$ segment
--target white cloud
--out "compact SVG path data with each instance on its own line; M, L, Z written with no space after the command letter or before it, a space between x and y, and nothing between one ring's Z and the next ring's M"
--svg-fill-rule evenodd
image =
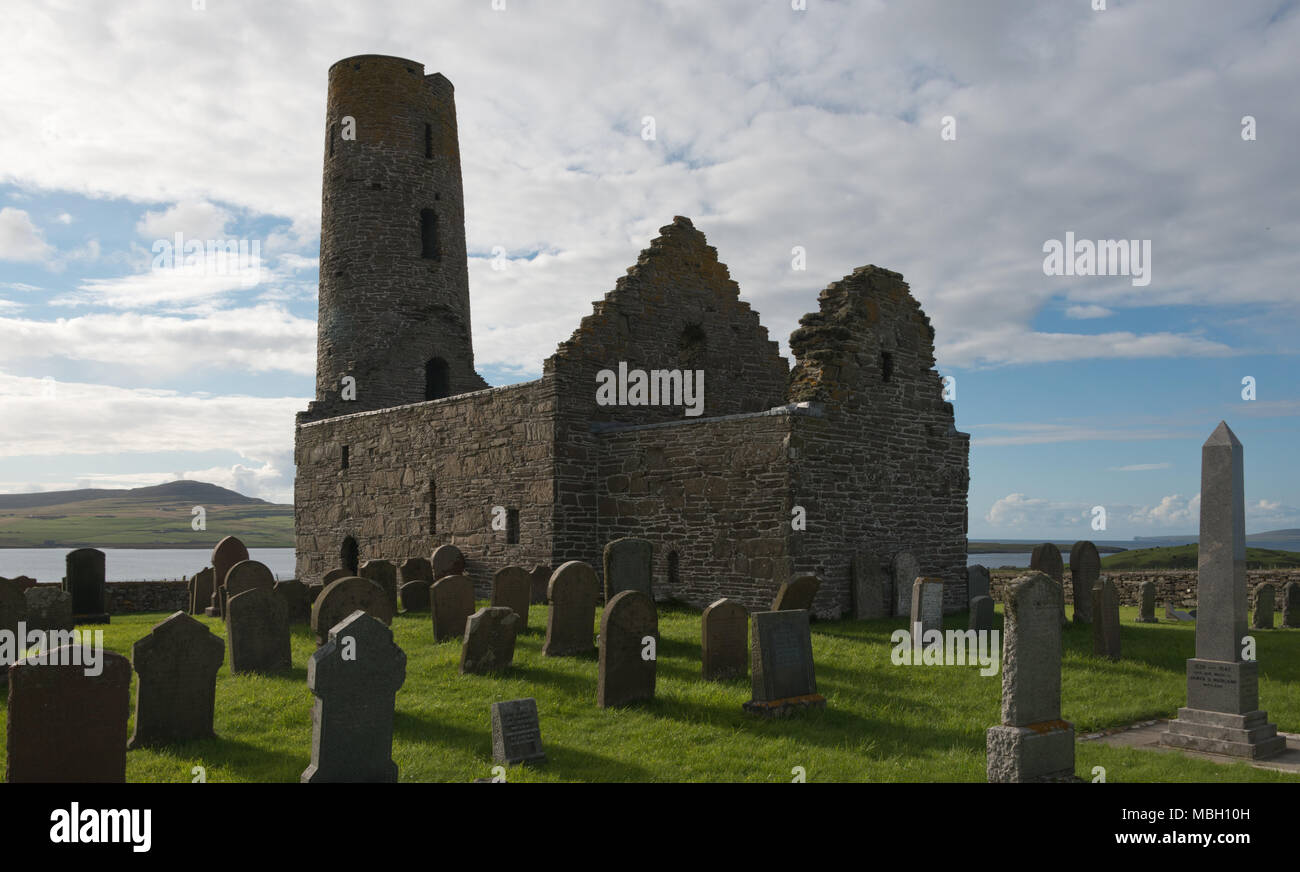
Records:
M1092 319L1108 317L1114 314L1113 310L1097 305L1074 305L1068 307L1065 311L1066 317L1073 319Z
M27 262L44 262L52 257L54 250L44 239L40 231L34 224L26 211L4 206L0 211L0 260Z
M233 218L227 210L204 200L186 200L159 212L147 211L136 225L137 233L148 240L160 240L172 241L176 233L181 233L187 239L207 240L224 239L227 227Z
M63 224L68 225L72 223L74 219L72 215L66 212L65 212L58 215L56 220Z
M1200 493L1188 499L1179 494L1164 496L1158 504L1130 508L1127 512L1127 520L1136 525L1151 528L1194 530L1199 522L1200 510Z

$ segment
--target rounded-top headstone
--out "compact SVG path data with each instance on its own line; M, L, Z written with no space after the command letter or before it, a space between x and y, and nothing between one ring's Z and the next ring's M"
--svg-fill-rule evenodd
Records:
M358 610L363 611L388 624L393 620L393 613L386 594L382 588L367 579L356 576L348 576L332 582L321 591L312 607L311 625L319 646L323 645L328 639L330 629Z
M342 578L353 577L352 572L343 568L338 568L327 571L322 578L322 586L326 586Z
M548 600L550 604L546 639L543 646L543 656L585 655L592 650L595 610L600 594L600 589L594 568L581 561L567 561L553 572L548 585Z
M1074 608L1074 623L1090 623L1094 620L1091 603L1091 591L1100 579L1101 562L1099 553L1094 543L1085 540L1075 542L1070 551L1071 588Z
M1061 669L1061 628L1059 616L1060 585L1048 574L1034 570L1018 577L1008 586L1004 606L1002 724L1017 727L1060 720Z
M491 594L491 605L511 608L520 619L519 632L527 631L529 609L531 598L532 579L529 571L517 566L507 566L497 572L493 578Z
M990 597L990 573L987 567L977 564L967 566L968 602L980 596Z
M98 615L106 612L105 595L105 552L92 548L74 549L66 555L64 587L72 595L74 615Z
M701 619L702 663L702 673L705 680L724 680L746 676L748 669L749 658L748 639L748 610L739 602L725 597L714 602L704 609Z
M649 540L632 537L624 537L608 542L603 551L603 567L605 587L605 597L607 602L623 590L637 590L652 597L652 570L654 546Z
M465 559L460 549L454 545L446 544L439 547L433 551L430 561L433 575L435 581L450 575L463 575L465 570Z
M1034 547L1031 556L1029 569L1046 574L1055 581L1060 588L1059 619L1063 626L1066 621L1064 595L1064 563L1059 548L1053 543L1047 542Z
M227 590L227 599L248 590L257 589L272 591L275 585L274 575L266 565L256 561L246 559L232 565L227 572L225 583Z
M225 586L226 581L226 575L233 566L239 562L249 560L249 554L245 545L236 536L226 536L218 542L211 553L210 562L214 570L214 580L217 587Z
M609 601L602 615L600 627L600 649L598 671L597 706L601 708L618 706L639 700L654 699L656 680L655 658L644 656L648 638L657 644L658 629L657 611L652 598L639 590L622 590Z
M440 642L452 639L463 639L467 619L473 614L475 602L473 584L469 577L462 575L449 575L437 580L430 588L430 606L435 642Z

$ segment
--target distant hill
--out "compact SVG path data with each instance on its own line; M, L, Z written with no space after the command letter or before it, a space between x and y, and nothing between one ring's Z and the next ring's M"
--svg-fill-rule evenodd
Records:
M293 547L293 506L274 504L205 482L180 480L155 486L126 489L88 489L0 495L0 547L174 547L211 547L214 536L236 535L250 547ZM206 511L206 530L192 530L193 510L198 505Z
M1135 549L1102 558L1102 570L1175 569L1196 569L1198 565L1198 544ZM1247 569L1300 568L1300 552L1247 547Z
M1300 550L1300 528L1288 528L1247 534L1246 539L1248 544L1253 543L1267 543L1271 545L1287 545L1289 549ZM1161 546L1191 544L1197 543L1200 537L1196 534L1179 536L1169 536L1135 537L1134 542L1148 543L1152 546Z

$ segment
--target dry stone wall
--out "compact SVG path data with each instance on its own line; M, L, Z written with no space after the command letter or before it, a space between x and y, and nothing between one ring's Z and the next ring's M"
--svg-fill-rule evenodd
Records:
M1184 610L1197 607L1197 570L1168 570L1108 571L1103 568L1102 573L1115 583L1121 606L1136 607L1140 605L1139 587L1143 581L1151 581L1155 585L1156 617L1163 615L1165 603L1172 602L1175 608ZM1300 581L1300 570L1248 570L1248 608L1253 615L1253 591L1258 584L1269 582L1275 586L1277 610L1282 608L1282 586L1289 581ZM995 601L1004 603L1004 590L1013 579L1029 571L1025 569L995 569L990 571L990 594ZM1071 587L1067 583L1065 593L1067 603L1074 603Z

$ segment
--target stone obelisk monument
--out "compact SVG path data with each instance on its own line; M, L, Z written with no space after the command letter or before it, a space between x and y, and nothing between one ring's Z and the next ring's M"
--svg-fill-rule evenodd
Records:
M1202 469L1195 657L1187 661L1188 701L1162 735L1163 745L1240 757L1264 758L1285 750L1285 740L1267 720L1267 713L1259 710L1257 662L1242 660L1243 638L1247 633L1247 582L1244 507L1243 446L1223 421L1202 447Z

